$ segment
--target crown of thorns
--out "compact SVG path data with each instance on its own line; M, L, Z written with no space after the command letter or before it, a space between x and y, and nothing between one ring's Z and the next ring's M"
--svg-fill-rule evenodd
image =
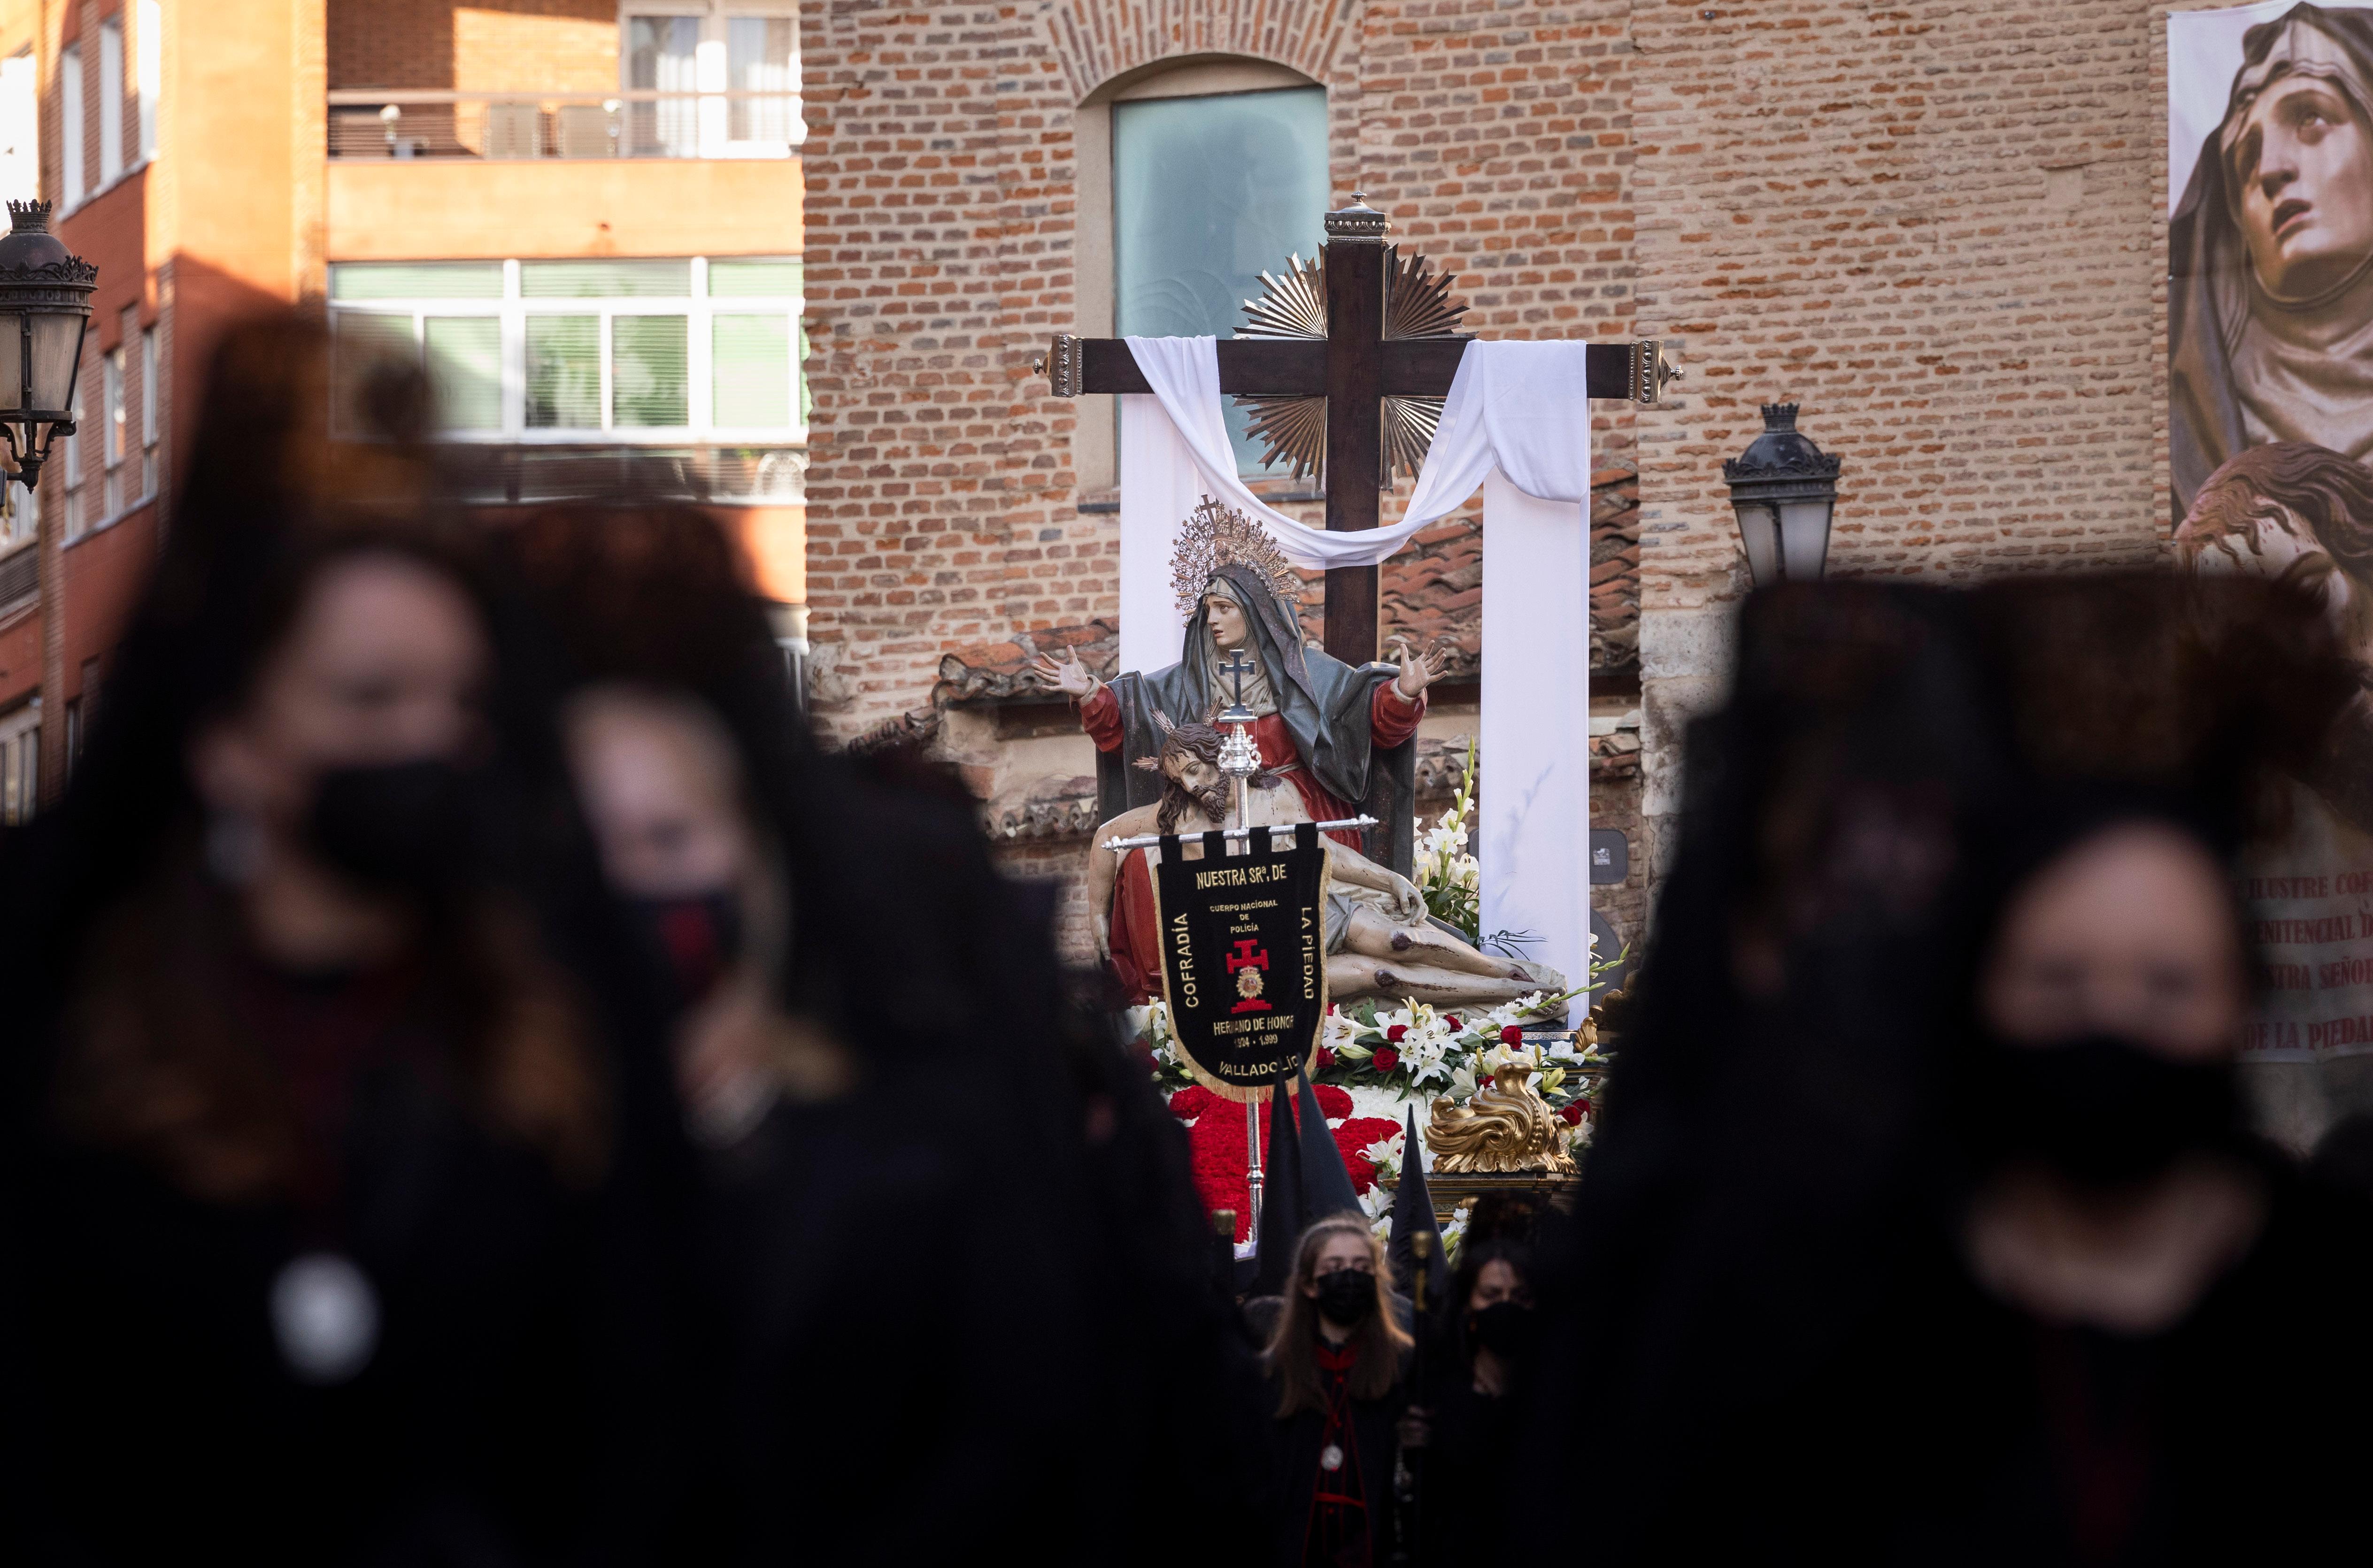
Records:
M1205 496L1183 525L1174 553L1174 591L1181 620L1190 620L1211 578L1222 565L1241 564L1259 572L1290 604L1298 602L1303 584L1277 544L1264 528L1243 512Z

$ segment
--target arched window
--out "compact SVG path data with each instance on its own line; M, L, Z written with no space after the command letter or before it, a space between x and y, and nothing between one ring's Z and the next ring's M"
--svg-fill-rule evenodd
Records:
M1277 268L1294 252L1311 257L1323 241L1323 214L1330 205L1326 89L1287 67L1262 61L1208 57L1163 64L1107 83L1080 111L1077 135L1079 179L1078 294L1081 332L1094 334L1233 335L1243 320L1242 302L1259 294L1258 274ZM1083 420L1078 458L1083 487L1113 484L1112 430L1101 421ZM1231 407L1230 421L1244 472L1260 474L1259 446L1245 434L1245 415Z

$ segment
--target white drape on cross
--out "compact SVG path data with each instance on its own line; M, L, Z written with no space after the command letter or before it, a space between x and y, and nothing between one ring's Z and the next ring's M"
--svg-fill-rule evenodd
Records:
M1589 954L1588 770L1588 603L1591 447L1584 342L1469 342L1461 358L1435 437L1400 524L1370 531L1329 532L1306 527L1257 499L1239 477L1221 404L1215 338L1128 338L1129 347L1153 392L1121 398L1121 668L1150 671L1175 661L1183 627L1169 579L1177 530L1206 494L1263 522L1290 560L1310 568L1375 565L1484 488L1480 758L1483 774L1478 837L1483 937L1527 938L1519 950L1583 984Z

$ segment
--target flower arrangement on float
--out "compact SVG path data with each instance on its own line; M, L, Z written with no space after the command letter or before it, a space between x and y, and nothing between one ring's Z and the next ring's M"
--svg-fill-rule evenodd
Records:
M1533 1083L1563 1124L1569 1152L1579 1152L1591 1140L1592 1088L1610 1062L1584 1029L1582 1045L1563 1036L1542 1046L1526 1043L1519 1020L1560 1000L1536 994L1479 1013L1447 1013L1411 1000L1396 1009L1367 1000L1329 1010L1315 1055L1315 1093L1363 1207L1374 1220L1388 1215L1392 1191L1377 1180L1397 1181L1406 1155L1405 1110L1413 1103L1422 1126L1436 1097L1464 1105L1501 1066L1519 1058L1537 1064ZM1210 1209L1236 1208L1239 1240L1248 1232L1244 1105L1216 1094L1188 1076L1171 1034L1165 1006L1159 999L1128 1012L1128 1030L1145 1050L1152 1075L1188 1132L1195 1182ZM1266 1146L1269 1105L1255 1106Z
M1425 901L1429 914L1472 944L1479 945L1480 908L1480 862L1468 848L1478 769L1478 751L1470 738L1464 777L1450 806L1430 829L1418 820L1411 880Z
M1397 1007L1375 998L1328 1008L1314 1059L1315 1092L1365 1211L1381 1225L1388 1219L1392 1191L1377 1180L1397 1181L1406 1155L1406 1111L1413 1103L1422 1126L1436 1098L1463 1106L1519 1052L1537 1069L1530 1084L1564 1125L1568 1152L1578 1153L1592 1138L1593 1092L1611 1060L1596 1045L1594 1024L1540 1046L1526 1042L1526 1023L1560 1011L1570 1000L1596 994L1625 954L1603 961L1593 953L1584 986L1554 995L1538 991L1488 1010L1446 1011L1407 998ZM1125 1024L1174 1114L1187 1125L1196 1184L1210 1209L1236 1208L1240 1240L1248 1227L1244 1105L1212 1093L1193 1080L1171 1030L1166 1006L1159 998L1126 1011ZM1480 946L1480 865L1467 848L1476 802L1478 752L1470 741L1464 778L1449 807L1431 827L1419 820L1411 878L1434 919ZM1445 1246L1455 1248L1463 1215L1443 1231ZM1254 1106L1266 1145L1268 1106Z

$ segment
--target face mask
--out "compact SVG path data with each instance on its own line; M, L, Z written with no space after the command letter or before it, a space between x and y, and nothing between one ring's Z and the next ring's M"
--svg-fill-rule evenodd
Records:
M1376 1293L1375 1276L1364 1270L1347 1269L1320 1276L1315 1281L1319 1312L1330 1321L1343 1328L1357 1328L1374 1309Z
M1538 1320L1533 1308L1504 1299L1470 1314L1467 1323L1471 1340L1503 1361L1515 1361L1527 1357L1537 1339Z
M426 892L450 885L470 866L473 852L470 817L460 771L442 758L428 758L402 763L333 769L321 776L310 816L309 836L315 849L334 867L357 882L381 888Z
M2235 1132L2239 1120L2232 1067L2226 1061L2182 1062L2115 1036L2090 1036L2040 1047L1995 1042L1984 1049L1983 1121L1976 1130L1981 1151L1996 1158L2035 1156L2077 1180L2104 1187L2128 1184L2157 1176L2187 1152L2215 1145Z
M742 931L738 895L730 886L669 897L635 899L629 907L649 949L660 959L672 983L673 1011L683 1011L704 999L742 955Z

